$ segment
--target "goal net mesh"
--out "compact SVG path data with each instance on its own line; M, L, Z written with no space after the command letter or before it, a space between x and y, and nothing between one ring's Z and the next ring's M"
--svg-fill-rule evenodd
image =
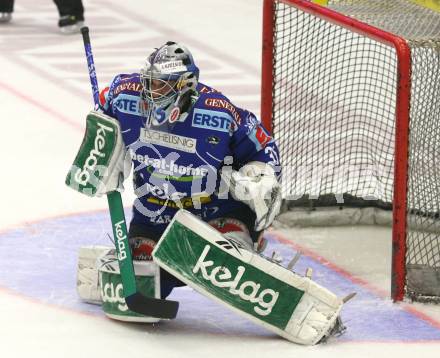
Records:
M273 121L274 135L279 144L283 171L283 195L289 206L326 206L330 205L373 206L391 209L393 196L397 83L399 72L397 56L394 48L362 34L300 10L288 3L275 2L274 22L273 97ZM411 49L411 74L407 201L408 212L407 253L407 294L414 298L421 296L440 296L440 77L440 14L405 0L328 1L331 9L404 38Z

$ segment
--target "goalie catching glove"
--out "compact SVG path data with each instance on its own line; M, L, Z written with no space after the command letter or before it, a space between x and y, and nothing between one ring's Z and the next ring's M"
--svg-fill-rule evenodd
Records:
M79 192L93 197L98 195L98 197L113 191L123 191L123 181L128 176L131 169L131 160L127 154L122 138L120 128L118 121L111 117L96 111L92 111L87 115L85 136L77 155L66 179L66 184L70 187Z
M270 226L280 210L282 198L280 185L276 177L274 169L267 163L256 161L252 161L245 165L238 171L222 171L223 178L229 185L229 190L233 198L246 204L256 213L255 231L263 230Z

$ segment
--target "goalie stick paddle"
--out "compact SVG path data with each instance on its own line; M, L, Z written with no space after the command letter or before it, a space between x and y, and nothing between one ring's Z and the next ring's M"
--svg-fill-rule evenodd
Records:
M107 196L118 260L125 299L128 308L133 311L147 316L165 319L172 319L176 317L179 305L178 301L173 301L142 296L137 290L136 285L135 274L127 236L127 230L121 195L118 191L114 191L107 194ZM81 30L87 61L90 80L94 99L95 109L99 108L99 90L93 57L88 27L82 27Z

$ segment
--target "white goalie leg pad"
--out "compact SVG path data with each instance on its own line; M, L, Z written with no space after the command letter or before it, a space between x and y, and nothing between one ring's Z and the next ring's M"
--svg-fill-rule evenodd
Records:
M123 286L120 273L118 260L115 255L115 250L112 251L98 258L99 272L99 279L102 302L102 307L105 314L110 318L121 321L130 322L155 323L161 320L158 318L145 316L130 310L126 304L123 292ZM152 261L140 261L134 260L133 264L136 277L136 284L138 292L147 297L160 298L160 270L158 265Z
M88 303L97 304L101 304L104 312L108 317L117 320L128 322L138 322L151 323L160 322L159 318L144 316L129 310L124 299L122 281L120 275L118 260L115 255L115 249L112 247L98 246L88 246L86 247L81 247L79 252L77 276L77 291L81 299ZM136 278L137 289L145 296L160 298L160 270L158 265L152 261L137 261L133 261Z
M86 246L80 248L78 255L77 276L77 292L80 298L87 303L98 304L102 303L99 281L97 259L108 252L113 248L104 246Z
M333 332L333 328L339 322L338 318L344 301L325 288L312 281L309 277L303 277L251 251L244 249L227 238L192 214L182 209L175 216L153 251L153 259L163 268L199 292L233 310L243 316L293 342L306 345L314 345Z
M296 337L294 341L301 344L312 345L319 343L323 338L327 338L336 324L343 304L342 300L326 289L322 287L308 278L297 275L298 289L304 290L304 294L292 315L286 328L286 332L292 337Z

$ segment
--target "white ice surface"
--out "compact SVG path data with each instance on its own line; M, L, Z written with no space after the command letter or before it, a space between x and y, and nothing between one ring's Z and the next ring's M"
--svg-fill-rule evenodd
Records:
M85 115L92 106L90 91L80 36L63 36L58 34L56 9L51 1L17 0L13 23L0 26L0 115L3 125L0 135L0 154L2 166L0 185L2 189L0 231L4 232L27 223L54 217L105 209L106 199L92 199L79 195L65 187L64 178L82 138L82 129ZM181 321L152 327L117 323L101 317L47 305L12 292L7 288L0 288L0 357L125 357L129 356L166 357L265 357L281 356L314 357L438 357L440 350L439 341L428 343L339 342L315 347L300 347L271 335L254 335L238 331L220 333L223 327L217 327L215 313L204 320L200 318L187 322ZM87 22L90 26L98 77L102 88L119 71L137 71L151 48L167 40L178 39L191 47L202 68L202 79L223 90L237 104L259 112L262 0L197 0L135 1L97 0L85 2ZM360 251L358 246L350 244L350 235L324 230L288 231L285 235L320 254L377 287L387 290L389 277L387 244L382 241L383 249L368 239L379 236L388 241L388 233L369 229L364 230L352 228L353 237L362 238L363 252L374 251L377 257L347 258ZM341 247L354 246L343 255L328 238L344 236ZM438 307L418 307L432 317L438 320ZM127 190L123 201L129 204L134 196Z

